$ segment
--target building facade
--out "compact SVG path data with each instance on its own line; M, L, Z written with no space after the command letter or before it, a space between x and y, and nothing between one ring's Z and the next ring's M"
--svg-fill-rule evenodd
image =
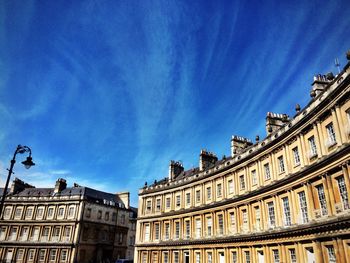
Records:
M39 263L37 262L68 263L113 262L119 258L126 258L128 250L133 249L133 244L128 243L127 237L133 235L133 230L129 230L129 225L136 220L135 210L129 206L129 192L112 194L74 184L73 188L67 186L65 179L58 179L54 188L36 188L16 178L13 182L11 188L6 197L2 218L0 222L0 262Z
M349 200L350 182L350 64L349 62L338 76L331 74L316 76L312 85L311 100L305 108L296 107L296 115L292 118L284 114L268 113L266 119L267 137L260 141L258 137L254 143L243 137L233 136L231 142L231 156L218 160L215 154L203 150L200 154L199 167L185 171L181 163L172 161L169 166L169 177L139 190L139 208L135 257L136 262L145 263L155 262L174 263L207 263L294 262L350 262L350 205Z

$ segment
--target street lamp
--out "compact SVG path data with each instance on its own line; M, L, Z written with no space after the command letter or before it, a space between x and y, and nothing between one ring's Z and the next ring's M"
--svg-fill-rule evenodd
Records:
M30 154L29 155L26 160L22 162L26 169L29 169L30 167L35 165L35 164L32 160L31 153L31 149L27 146L18 145L16 150L11 161L10 168L6 170L8 170L9 171L5 186L4 188L2 197L0 205L0 217L2 220L2 212L6 195L7 193L8 186L10 179L12 172L13 174L13 169L14 165L16 162L15 158L18 153L21 154L28 152Z

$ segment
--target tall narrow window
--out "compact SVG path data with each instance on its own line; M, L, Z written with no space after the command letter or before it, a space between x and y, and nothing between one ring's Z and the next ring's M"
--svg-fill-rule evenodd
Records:
M154 238L155 240L159 240L160 234L160 225L159 223L155 223L154 226Z
M29 249L27 258L29 261L33 261L34 259L35 253L35 249Z
M265 178L265 180L269 180L271 177L270 168L268 163L266 163L265 165L264 163Z
M29 227L23 227L22 229L21 236L21 240L23 241L27 241L29 232Z
M195 222L196 228L196 238L200 238L201 236L201 221L198 217Z
M251 173L252 185L257 185L257 177L256 170L255 170L251 171Z
M48 227L44 227L42 234L42 240L44 241L48 241L50 228Z
M180 222L176 221L175 224L175 239L179 239L180 237Z
M283 197L285 198L282 198L283 209L283 213L284 225L286 226L290 226L291 224L291 217L289 201L288 197Z
M255 207L255 228L256 230L260 230L261 228L261 218L260 209L259 207Z
M292 149L294 160L294 164L295 166L299 166L300 164L300 158L299 154L298 147L296 147Z
M197 190L196 193L196 201L198 204L201 200L201 196L199 195L201 195L200 190Z
M237 263L237 252L236 251L232 251L231 255L232 261L232 263Z
M176 206L178 209L181 205L181 197L182 196L178 195L176 197Z
M331 263L336 263L336 257L335 253L334 248L333 246L327 246L328 258L328 262Z
M43 215L44 209L43 207L39 207L37 210L36 218L38 219L42 219Z
M39 252L39 257L38 255L39 262L44 262L46 253L46 250L44 249L40 249Z
M207 192L207 200L211 200L211 187L208 187L206 188Z
M316 186L317 191L318 193L318 197L320 205L320 209L321 209L322 216L324 216L328 214L326 200L323 184Z
M250 263L251 262L250 257L250 252L249 251L245 251L245 263Z
M285 168L283 156L279 156L278 159L279 169L279 173L281 173L285 172Z
M74 217L75 211L75 207L71 206L73 207L69 207L68 216L70 218Z
M309 157L310 159L317 156L317 149L316 145L315 138L314 136L311 136L308 140L310 150L309 155Z
M337 181L340 194L342 203L343 205L343 209L345 210L349 209L349 203L348 192L346 186L345 181L343 176L341 176L337 178Z
M66 249L62 249L61 251L60 262L66 262L67 258L67 250Z
M269 202L267 203L268 211L268 221L269 227L275 227L275 213L274 204L273 202Z
M4 217L5 219L9 219L11 215L11 208L10 207L6 207L4 213Z
M207 263L212 263L212 252L207 252Z
M299 204L300 208L301 218L302 223L307 223L309 221L308 218L307 203L305 193L304 191L303 191L298 194L299 198Z
M163 261L164 263L168 263L169 262L168 253L169 252L163 252Z
M174 251L173 254L174 259L174 263L179 263L179 252L178 251Z
M1 241L5 240L6 234L6 227L3 227L3 225L0 229L0 241Z
M17 207L15 211L15 218L20 218L22 215L23 207Z
M64 211L65 211L64 207L59 207L58 212L58 217L62 218L64 215Z
M189 206L191 205L191 197L190 193L186 193L186 205Z
M147 263L147 254L146 253L142 253L142 263Z
M280 263L279 251L276 249L277 250L273 250L273 257L274 263Z
M169 209L170 209L171 205L171 199L172 198L168 197L166 199L166 208Z
M186 221L185 222L185 238L190 238L190 221L188 220Z
M197 252L195 253L196 263L200 263L200 252Z
M168 222L164 224L164 228L165 234L164 236L165 240L169 240L170 236L170 222L169 224Z
M244 209L242 211L242 222L243 222L242 226L242 230L245 232L249 231L248 230L248 216L247 211L248 210Z
M149 241L150 239L150 225L148 224L145 225L144 239L145 241Z
M328 147L333 146L335 143L336 145L336 135L334 129L333 123L331 123L327 125L326 128L328 136L328 138L327 143L326 143Z
M161 209L161 199L156 199L156 211L160 211Z
M243 190L245 189L245 182L244 175L240 175L242 176L239 176L240 185L240 189Z
M231 178L228 182L228 192L229 194L233 194L234 192L234 186L233 181Z
M207 217L207 236L211 236L212 234L212 219L211 217Z
M218 184L217 185L217 198L221 198L222 196L222 184L220 183Z
M223 216L224 215L220 214L217 216L218 222L218 235L223 235L224 233L224 227Z
M32 217L33 212L33 208L27 208L26 213L25 215L26 219L31 219Z
M49 258L50 262L55 262L56 260L56 253L57 253L56 249L52 249L50 252Z
M232 233L236 233L236 223L235 214L234 212L230 212L230 232Z
M295 249L289 249L289 254L291 263L297 263L296 253Z
M24 253L24 250L22 249L18 249L16 255L16 262L22 262Z

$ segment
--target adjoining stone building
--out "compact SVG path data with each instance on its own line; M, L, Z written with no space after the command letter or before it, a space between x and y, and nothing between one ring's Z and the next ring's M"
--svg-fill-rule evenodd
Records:
M6 198L2 218L0 222L0 262L37 263L41 262L66 263L114 262L117 258L126 258L128 254L132 260L134 244L130 243L127 239L135 240L135 227L131 228L135 224L136 218L135 208L129 206L129 192L111 194L75 184L71 187L67 187L65 179L58 179L54 188L36 188L16 178L13 182ZM0 189L1 196L4 189Z
M203 150L200 154L199 167L186 171L180 162L171 161L168 177L153 184L140 189L135 258L136 262L193 263L206 262L210 263L291 262L350 262L350 205L349 201L350 179L350 63L337 76L330 74L316 76L313 82L310 101L303 110L297 104L295 117L290 118L285 114L268 113L266 119L267 137L260 141L258 137L254 143L247 139L239 136L233 136L231 142L231 156L219 160L215 154Z

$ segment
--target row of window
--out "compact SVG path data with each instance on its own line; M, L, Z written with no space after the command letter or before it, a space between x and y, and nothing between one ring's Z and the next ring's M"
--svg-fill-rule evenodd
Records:
M65 206L67 205L35 206L9 206L9 205L5 207L4 214L4 220L31 220L35 219L37 220L52 219L50 220L57 219L66 219L64 218L72 219L76 217L76 205Z
M71 239L71 235L73 227L71 226L20 226L22 227L16 226L0 226L0 241L21 241L23 242L28 241L33 242L31 241L52 242L69 242Z
M290 145L291 152L287 154L287 149L278 151L274 160L272 153L264 160L241 172L237 171L237 177L234 175L229 175L224 178L219 178L214 181L204 183L204 184L173 193L161 196L145 198L144 206L142 210L145 214L165 212L173 210L181 209L221 200L225 198L240 194L246 191L254 189L269 182L287 174L296 171L306 164L314 161L323 152L321 148L321 138L315 137L317 133L314 128L305 135L305 143L296 141ZM326 137L324 142L326 149L331 150L341 136L336 134L336 130L332 121L328 122L328 124L324 126ZM350 128L350 111L349 108L346 112L348 125ZM287 168L286 160L290 160L292 168ZM304 158L310 160L307 162L303 161Z
M117 212L113 212L107 211L103 212L102 210L93 210L93 209L89 207L90 208L86 208L85 215L86 218L94 218L100 220L116 222L117 218ZM118 223L123 225L126 224L126 216L125 214L121 214L119 218Z
M302 224L307 223L312 219L321 219L326 216L331 215L329 199L329 195L334 196L335 208L336 213L349 210L349 195L344 176L338 174L333 180L337 186L326 191L324 183L321 181L314 182L310 188L306 186L288 192L281 195L240 207L227 209L223 211L213 212L208 213L191 217L184 217L180 219L165 220L161 222L143 223L143 241L147 242L152 241L175 239L203 238L214 236L229 235L254 231L261 231L271 229L277 227L287 227L296 224ZM311 208L308 204L312 204Z
M278 247L269 248L270 252L269 255L265 255L263 249L256 249L254 252L248 249L243 249L240 253L236 250L231 250L228 254L230 255L225 254L225 251L217 251L216 260L214 260L214 254L212 250L210 250L203 252L195 250L193 254L188 251L179 252L181 251L163 251L160 255L154 251L151 255L146 252L141 252L141 263L147 263L149 262L154 263L158 262L167 263L193 262L197 263L205 262L209 263L218 262L222 262L239 263L237 262L248 263L256 262L260 263L265 262L281 263L281 255L282 253ZM305 258L306 255L306 262L316 262L316 256L313 247L305 247L303 253L304 255L298 257L296 248L293 246L286 248L287 252L285 256L288 257L287 262L295 263ZM326 245L324 249L327 256L328 263L336 263L336 253L333 245ZM193 261L190 260L192 255L194 257Z
M28 249L20 248L15 251L13 248L10 248L6 250L5 254L5 258L4 262L13 262L20 263L37 262L68 262L69 250L67 249Z

